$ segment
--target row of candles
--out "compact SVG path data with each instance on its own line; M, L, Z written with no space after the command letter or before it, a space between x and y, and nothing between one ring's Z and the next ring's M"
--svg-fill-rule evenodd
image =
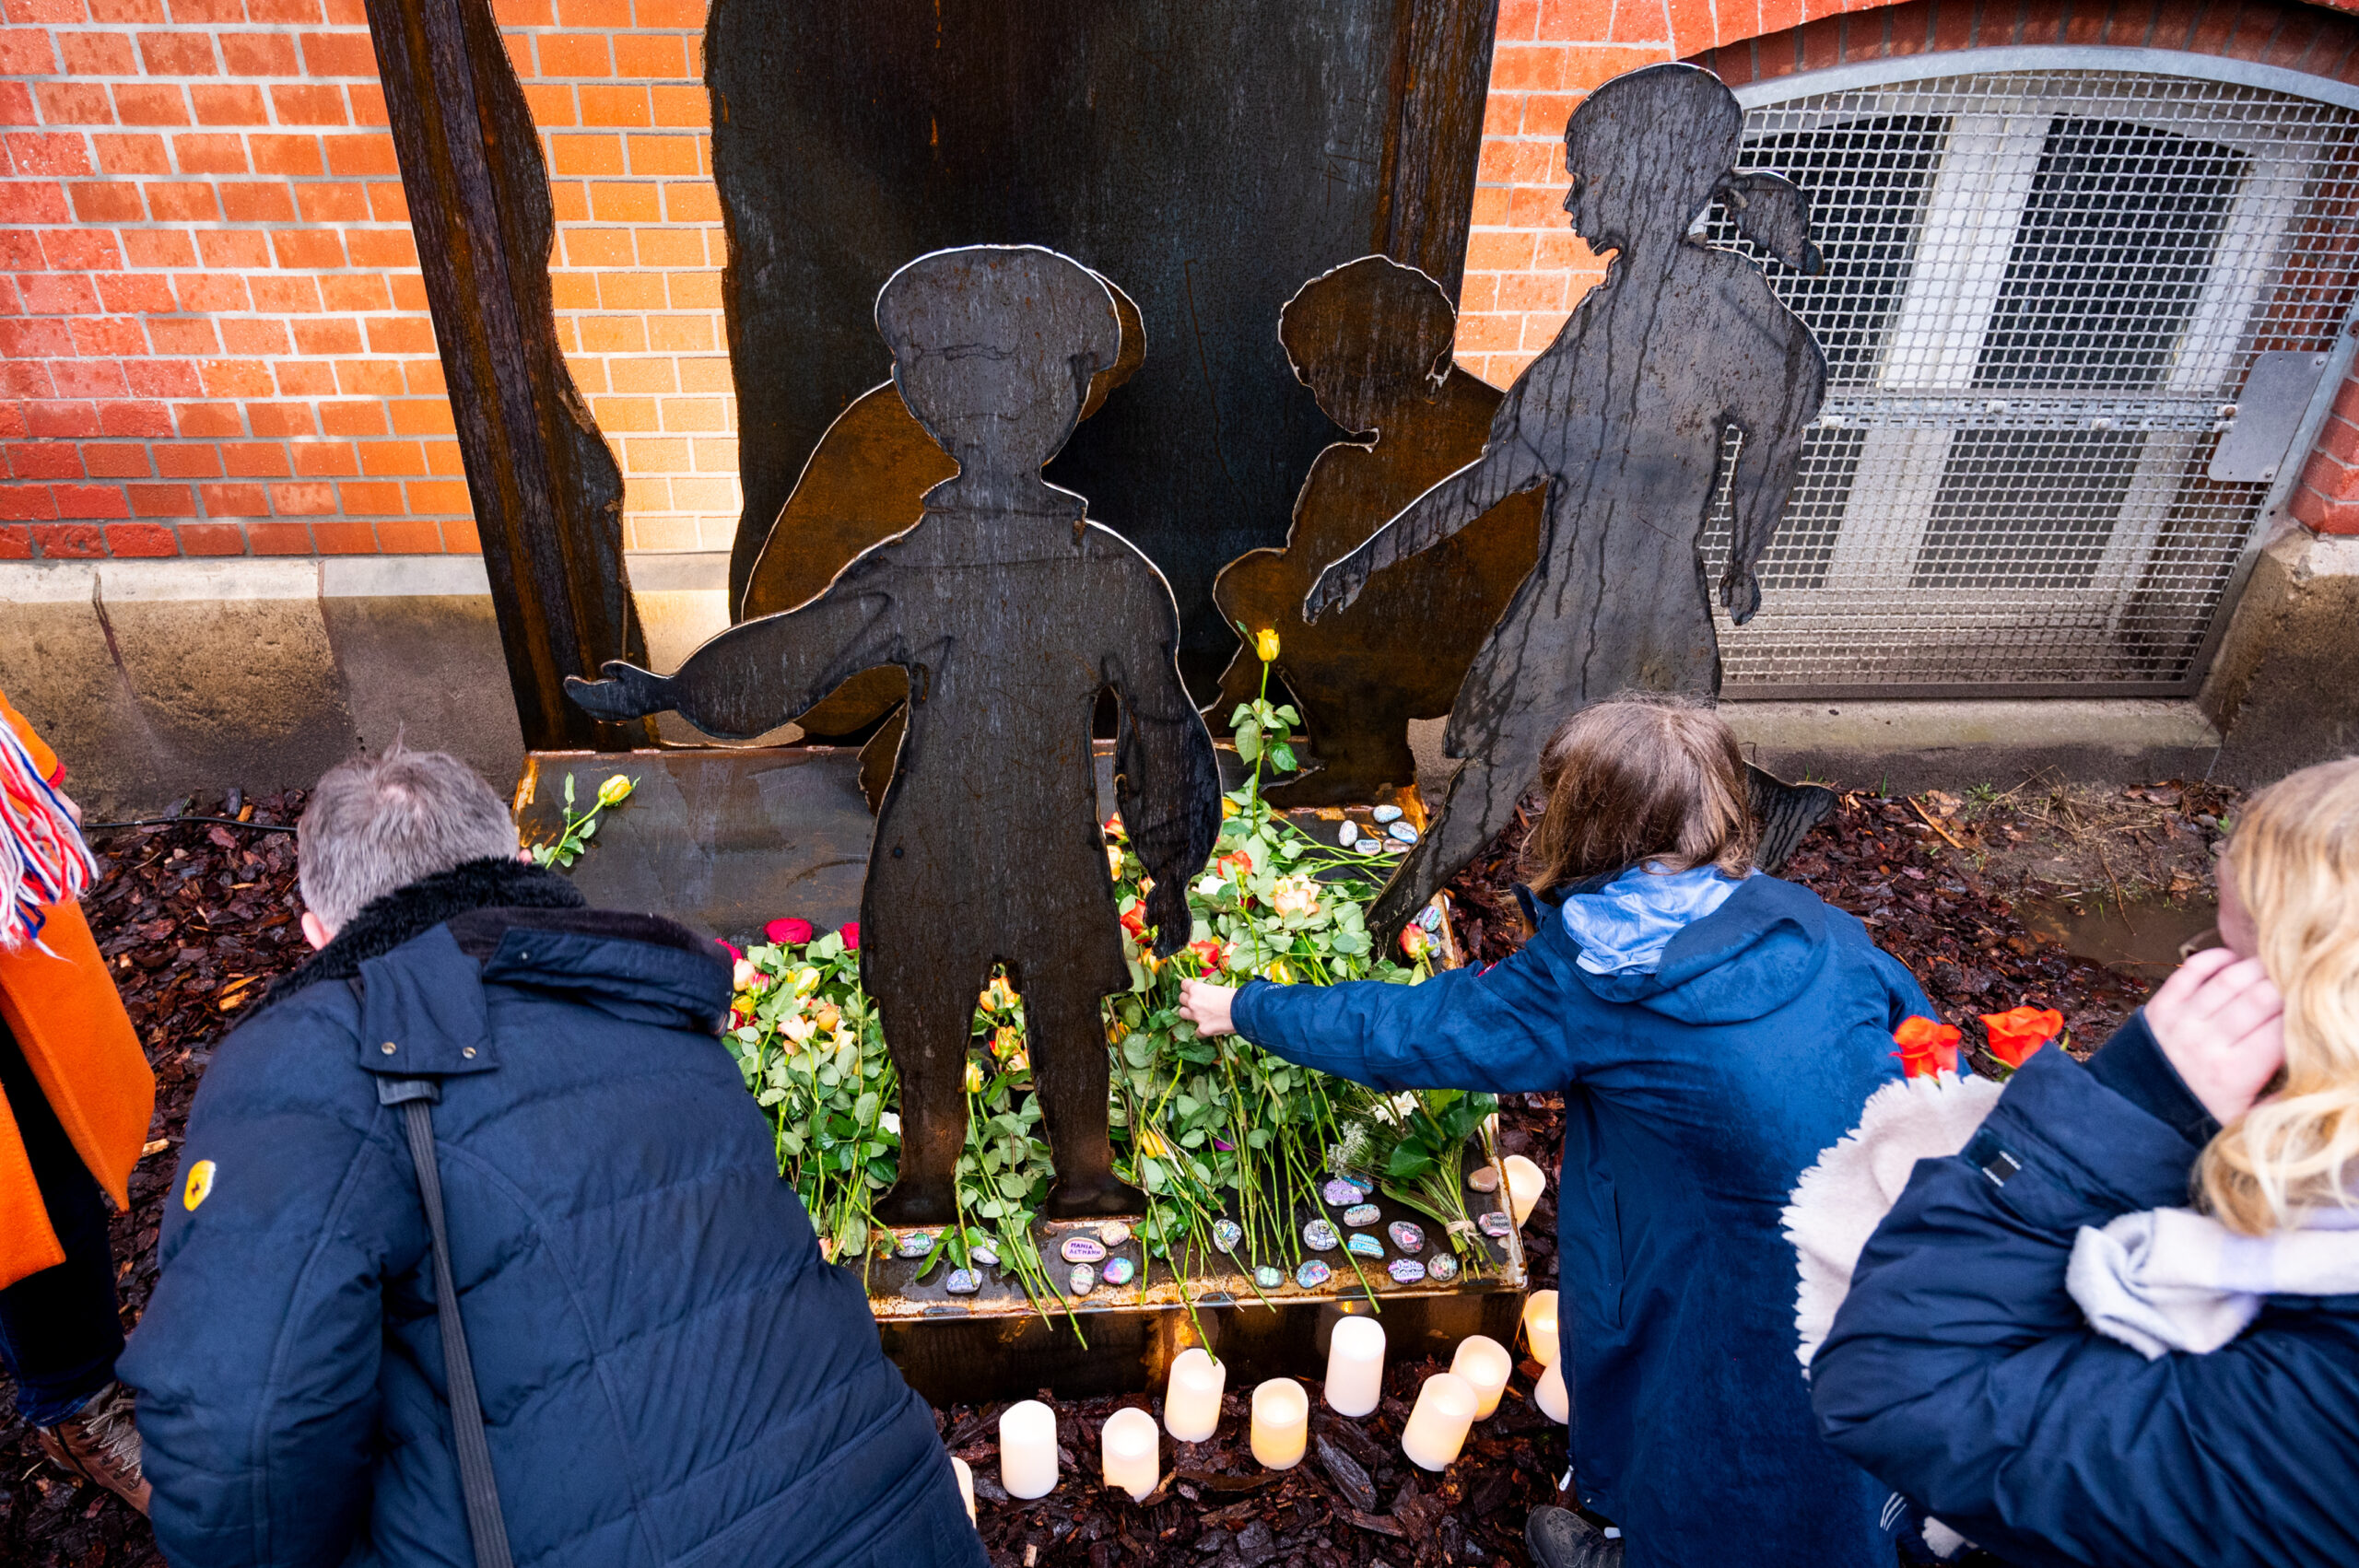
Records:
M1473 1335L1459 1342L1449 1371L1426 1378L1400 1439L1405 1457L1426 1470L1442 1471L1458 1457L1474 1422L1491 1417L1499 1404L1513 1363L1508 1349L1487 1336ZM1371 1316L1349 1316L1334 1324L1322 1395L1329 1408L1346 1417L1372 1413L1380 1400L1386 1344L1383 1328ZM1028 1500L1046 1496L1059 1482L1055 1412L1039 1400L1013 1404L1000 1419L1001 1484L1012 1497ZM1308 1442L1309 1398L1300 1381L1281 1377L1262 1383L1252 1391L1250 1444L1255 1460L1270 1469L1290 1469L1302 1461ZM1177 1442L1208 1441L1217 1429L1227 1369L1202 1348L1189 1348L1174 1359L1166 1396L1163 1426ZM1100 1443L1103 1483L1143 1500L1160 1485L1160 1434L1149 1411L1126 1407L1105 1422ZM1533 1399L1551 1419L1563 1423L1569 1414L1559 1356L1557 1292L1543 1290L1528 1298L1520 1323L1532 1357L1545 1368ZM974 1512L971 1471L964 1461L953 1459L970 1517Z

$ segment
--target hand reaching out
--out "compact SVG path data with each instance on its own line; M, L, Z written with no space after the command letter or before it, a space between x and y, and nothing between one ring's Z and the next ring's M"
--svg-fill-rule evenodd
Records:
M1200 1036L1214 1037L1235 1033L1230 1010L1235 989L1191 979L1182 979L1180 1016L1196 1026Z
M1315 622L1328 611L1347 609L1357 598L1369 576L1365 556L1367 545L1363 546L1328 566L1320 574L1304 601L1303 616L1306 624Z
M2168 977L2145 1006L2145 1019L2168 1061L2208 1112L2224 1127L2244 1116L2283 1064L2283 999L2257 959L2238 958L2233 951L2220 947L2197 954Z

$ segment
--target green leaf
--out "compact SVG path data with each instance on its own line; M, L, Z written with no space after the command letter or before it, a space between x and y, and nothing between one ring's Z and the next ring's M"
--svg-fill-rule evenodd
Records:
M1240 761L1250 765L1261 755L1262 727L1258 721L1250 719L1235 727L1235 748Z
M1295 771L1297 766L1295 754L1290 746L1281 741L1271 747L1269 756L1273 766L1280 771Z
M564 804L569 808L576 800L574 777L569 771L564 781L562 794Z

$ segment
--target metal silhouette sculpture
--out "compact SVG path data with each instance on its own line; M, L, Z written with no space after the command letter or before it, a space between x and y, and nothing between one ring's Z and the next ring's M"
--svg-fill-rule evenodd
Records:
M1133 843L1154 883L1146 914L1167 955L1190 937L1186 883L1208 856L1218 827L1218 783L1209 735L1179 681L1177 606L1163 575L1123 537L1085 518L1086 500L1039 475L1073 430L1097 373L1117 364L1121 345L1115 303L1099 278L1075 262L1038 247L970 247L921 256L886 282L874 311L910 412L957 463L957 475L926 493L921 521L854 558L815 600L720 633L667 678L614 662L602 682L573 684L574 700L601 718L674 710L710 735L750 737L804 712L860 671L896 664L910 684L909 726L878 819L863 900L863 983L878 1001L901 1087L901 1177L875 1211L892 1224L949 1222L957 1163L966 1137L964 1072L975 996L1003 962L1026 1004L1034 1071L1058 1176L1046 1207L1053 1217L1140 1211L1144 1198L1112 1174L1101 997L1131 985L1094 798L1091 721L1101 691L1118 702L1117 794Z
M1301 599L1320 571L1435 484L1478 458L1503 394L1453 364L1456 313L1444 289L1422 272L1382 256L1367 256L1308 282L1281 313L1279 336L1297 374L1329 417L1355 437L1324 449L1302 484L1285 548L1252 550L1226 567L1213 591L1224 618L1248 637L1223 677L1218 713L1253 697L1261 669L1250 638L1264 628L1281 633L1277 671L1303 716L1316 769L1267 790L1273 802L1288 807L1376 802L1416 778L1406 722L1449 713L1470 662L1537 557L1541 507L1538 494L1511 496L1445 541L1374 576L1351 609L1306 624Z
M1754 568L1778 524L1825 387L1825 360L1807 326L1777 298L1754 263L1690 237L1696 218L1720 200L1747 239L1810 271L1806 198L1780 175L1735 171L1743 113L1726 86L1703 69L1674 64L1647 67L1611 80L1579 105L1566 129L1570 226L1597 251L1615 252L1606 274L1504 397L1481 457L1426 493L1321 576L1304 602L1309 621L1349 606L1379 571L1449 539L1516 493L1546 489L1538 562L1485 641L1452 706L1445 749L1460 762L1438 809L1372 909L1369 924L1388 940L1511 819L1554 729L1586 705L1623 690L1718 693L1721 670L1698 539L1713 503L1724 434L1733 425L1744 435L1732 477L1733 541L1719 598L1740 625L1759 608Z
M733 606L733 621L748 620L796 607L823 592L840 569L864 550L913 525L922 514L926 492L956 475L957 464L910 412L896 385L890 380L861 395L829 426L762 544L741 603ZM863 740L861 779L873 813L880 804L906 723L899 710L909 689L899 668L884 667L857 674L794 721L814 740ZM1146 347L1144 323L1136 306L1118 287L1098 275L1113 299L1121 323L1121 347L1114 363L1096 374L1079 417L1085 421L1144 362Z

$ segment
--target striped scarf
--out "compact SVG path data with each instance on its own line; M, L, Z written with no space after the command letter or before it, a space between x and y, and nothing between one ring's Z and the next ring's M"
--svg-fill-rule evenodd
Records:
M0 952L16 952L29 942L39 947L48 906L80 897L96 881L98 869L61 791L41 776L28 749L7 723L0 722Z

